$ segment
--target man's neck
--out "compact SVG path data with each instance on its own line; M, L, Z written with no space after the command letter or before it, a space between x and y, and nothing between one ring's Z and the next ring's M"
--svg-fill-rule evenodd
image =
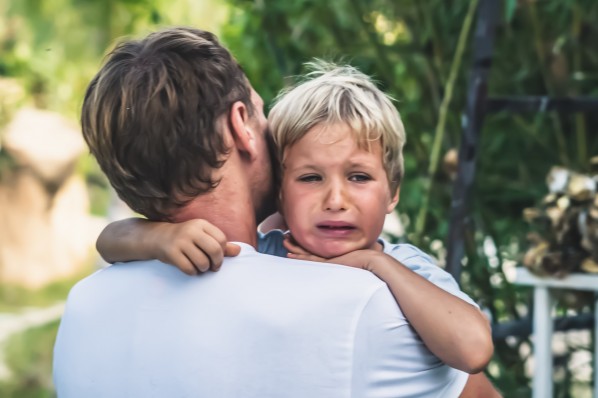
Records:
M257 240L255 212L249 189L241 182L231 179L223 178L214 191L197 197L176 213L173 218L175 222L181 222L193 219L204 219L219 228L225 235L228 241L242 242L257 247Z

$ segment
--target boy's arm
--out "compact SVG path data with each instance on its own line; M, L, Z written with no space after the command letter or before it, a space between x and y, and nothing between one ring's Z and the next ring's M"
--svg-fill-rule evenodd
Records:
M470 375L464 388L459 398L502 398L501 394L493 385L484 373L479 373Z
M307 260L332 262L369 270L386 283L409 321L431 352L451 367L470 373L477 373L483 370L492 357L493 349L490 324L480 310L472 305L438 287L385 253L373 250L360 250L332 259L325 260L303 252L287 240L284 244L289 251L289 257Z
M479 309L438 287L402 264L391 256L381 252L370 251L362 254L364 263L366 257L370 257L369 264L366 262L364 267L386 282L407 318L430 350L448 365L471 374L481 372L491 359L493 352L490 324Z
M193 275L210 270L216 271L220 268L224 256L236 256L240 250L239 246L226 242L226 238L220 229L206 221L198 219L176 224L163 222L154 222L138 218L132 218L110 223L101 233L95 246L106 262L156 259L176 266L188 275Z

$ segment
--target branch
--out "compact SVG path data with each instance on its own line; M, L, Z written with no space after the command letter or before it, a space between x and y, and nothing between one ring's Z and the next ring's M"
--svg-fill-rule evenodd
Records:
M459 37L448 80L445 86L445 93L439 111L439 116L435 131L435 135L431 155L431 159L428 171L428 177L424 191L424 196L416 222L415 229L415 243L419 244L423 235L428 211L429 203L434 177L437 171L439 161L441 154L441 146L443 141L445 130L446 120L455 85L458 75L466 46L467 40L478 4L478 0L471 0Z

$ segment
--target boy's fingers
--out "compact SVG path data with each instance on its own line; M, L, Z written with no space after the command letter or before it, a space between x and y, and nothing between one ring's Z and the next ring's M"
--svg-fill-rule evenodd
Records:
M224 253L223 253L225 257L233 257L237 256L240 252L241 251L241 247L236 244L227 242L228 243L225 243ZM211 270L215 272L219 270L222 264L222 263L223 258L219 263L213 263L212 266Z
M230 257L234 257L240 254L241 248L239 245L233 243L227 242L225 247L224 254L225 256Z
M192 242L191 241L192 246L186 246L185 251L189 253L200 252L208 258L209 262L209 268L213 270L221 265L224 256L223 253L223 246L212 236L203 231L202 234L198 234L194 236Z
M203 226L204 231L211 236L224 248L224 247L226 243L226 237L224 233L218 228L212 224L207 222L206 222Z
M289 258L301 260L308 260L307 256L300 254L296 254L288 251L287 256Z
M209 270L211 265L211 260L201 249L197 250L199 248L192 248L191 250L185 250L184 254L188 259L194 268L196 269L197 273L201 273L205 272Z
M294 243L289 239L284 239L283 241L283 245L288 251L292 253L299 254L307 255L310 254L301 248L301 247Z
M289 235L285 235L283 241L283 247L284 245L287 249L290 248L291 248L295 246L292 242L290 237L287 236Z
M287 255L288 258L296 259L300 260L316 262L327 262L326 259L317 256L305 254L298 254L290 252Z
M181 253L180 255L175 258L173 258L172 265L176 266L178 268L183 272L188 275L194 275L198 274L198 270L197 269L189 259L185 255Z
M209 259L211 263L209 268L213 271L221 265L224 258L224 252L223 248L220 243L215 240L211 238L206 240L200 245L196 245Z

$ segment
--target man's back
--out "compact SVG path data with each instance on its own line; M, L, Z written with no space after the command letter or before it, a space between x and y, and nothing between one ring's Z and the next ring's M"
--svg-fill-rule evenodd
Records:
M445 397L458 396L468 376L444 365L426 349L410 327L384 283L366 271L336 265L295 261L260 254L243 244L239 257L226 260L219 272L190 277L172 267L156 261L113 265L81 282L71 291L55 347L54 376L59 397L231 397Z

